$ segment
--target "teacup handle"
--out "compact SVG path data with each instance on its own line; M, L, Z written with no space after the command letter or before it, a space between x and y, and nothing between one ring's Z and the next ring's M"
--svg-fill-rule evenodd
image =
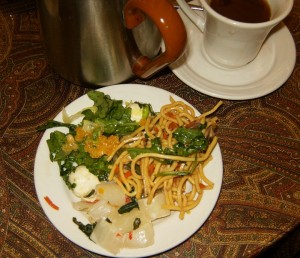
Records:
M136 58L132 66L133 73L139 77L146 78L152 75L176 60L182 54L186 44L187 39L187 35L184 24L179 15L169 0L129 0L124 7L124 14L125 24L128 29L132 29L141 23L144 19L144 14L148 15L159 29L165 44L165 51L159 54L159 55L152 59L142 55Z
M199 15L194 11L193 11L187 3L186 0L177 0L177 2L180 7L180 8L191 21L203 32L204 31L205 21L205 20L203 16Z

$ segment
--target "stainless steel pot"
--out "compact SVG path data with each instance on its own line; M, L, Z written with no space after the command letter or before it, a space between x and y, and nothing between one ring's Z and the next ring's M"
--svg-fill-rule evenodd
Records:
M186 41L186 33L184 25L180 17L169 0L37 0L40 21L42 34L49 59L54 69L64 78L78 84L89 84L102 86L120 83L134 76L147 78L177 59L183 51ZM160 53L161 39L164 39L165 51Z

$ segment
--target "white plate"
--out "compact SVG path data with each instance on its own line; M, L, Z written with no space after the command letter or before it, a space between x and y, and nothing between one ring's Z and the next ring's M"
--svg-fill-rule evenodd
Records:
M59 231L66 237L76 244L95 253L108 256L119 257L143 257L157 254L176 246L188 238L199 229L209 216L213 209L217 201L221 187L223 175L223 166L221 152L218 144L212 153L213 159L205 169L206 176L215 183L214 189L205 191L201 203L188 215L186 215L184 220L180 220L177 212L172 213L170 217L158 221L154 223L155 239L155 244L149 247L140 249L124 249L117 255L113 255L94 243L85 236L72 221L73 216L84 223L88 223L85 217L79 212L72 208L72 201L75 199L73 195L67 188L59 174L59 170L57 164L50 161L48 147L46 141L49 137L51 132L59 128L46 130L42 138L37 151L34 169L34 178L37 195L43 209L48 218ZM163 104L169 103L170 96L177 100L182 100L181 98L167 91L154 87L135 84L122 84L103 88L99 90L109 95L114 99L121 99L127 101L133 100L152 104L154 110L158 111ZM92 106L94 102L89 99L86 94L70 104L66 108L68 114L73 114L81 110L85 107ZM43 198L47 195L59 208L59 210L55 210L48 205ZM62 121L62 114L60 113L54 120Z
M199 29L179 10L179 12L186 26L188 34L188 40L186 50L182 57L170 65L170 67L176 76L186 84L200 92L211 96L225 99L238 100L252 99L266 95L277 89L288 79L292 72L296 61L296 50L294 41L287 27L282 23L277 26L271 33L263 45L261 50L255 60L243 67L236 69L223 69L209 62L207 58L201 49L203 36Z

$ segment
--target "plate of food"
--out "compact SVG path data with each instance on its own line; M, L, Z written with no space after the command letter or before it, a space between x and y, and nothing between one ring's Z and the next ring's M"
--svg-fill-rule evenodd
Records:
M166 251L185 241L199 229L211 214L218 199L221 188L223 175L223 165L221 152L215 132L217 120L213 113L222 103L218 102L213 109L199 112L183 99L170 92L155 87L136 84L120 84L91 91L69 104L52 120L37 129L45 131L37 150L34 169L34 179L37 196L46 215L56 228L71 241L79 246L97 254L114 257L146 257Z

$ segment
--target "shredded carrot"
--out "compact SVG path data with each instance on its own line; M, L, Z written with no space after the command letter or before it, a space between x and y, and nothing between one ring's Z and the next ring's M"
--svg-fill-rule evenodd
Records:
M58 210L59 210L59 207L53 203L49 197L47 196L44 197L45 200L53 209Z
M101 194L105 193L104 192L104 189L101 187L98 188L98 193Z
M116 165L114 173L117 174L118 174L120 170L118 165L117 167Z
M163 131L163 136L162 134L163 139L166 139L164 140L168 139L168 133L165 131Z
M199 187L202 189L206 189L206 185L202 184L203 183L199 183Z
M132 199L128 196L126 194L125 199L125 203L128 203L132 201Z
M84 201L87 203L94 204L98 202L100 200L96 200L92 201Z
M141 119L139 123L140 126L144 126L146 122L146 119Z
M155 166L152 162L149 166L148 171L149 171L149 175L152 175L155 169Z
M177 124L173 122L171 123L170 123L168 127L170 131L171 130L172 131L178 127L178 124Z
M153 129L157 134L159 131L158 127L156 126L154 126Z
M131 171L126 171L128 172L124 173L125 178L127 178L131 176L132 175Z
M177 116L171 111L170 111L166 113L167 116L171 118L175 118Z

